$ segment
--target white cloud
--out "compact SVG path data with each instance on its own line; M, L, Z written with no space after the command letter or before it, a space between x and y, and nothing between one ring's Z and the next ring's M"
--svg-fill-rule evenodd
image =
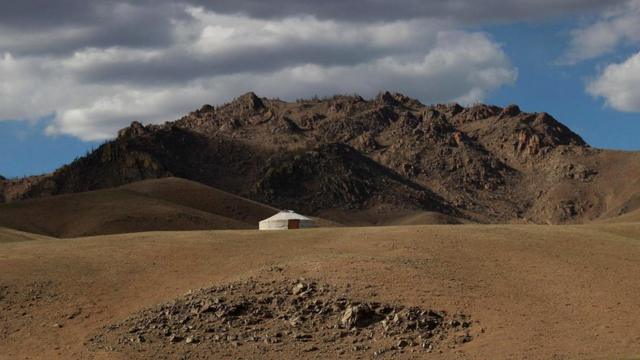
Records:
M567 65L575 64L581 61L599 58L615 52L624 46L637 47L640 43L640 0L627 0L625 4L610 7L602 12L597 20L585 26L572 31L569 47L560 62ZM598 66L603 69L586 86L586 91L593 96L603 98L607 106L619 111L630 112L640 112L640 51L621 62L611 62L611 56L604 59L608 62Z
M322 20L309 16L292 16L280 19L256 19L243 15L223 15L192 7L188 12L192 17L171 20L173 44L151 48L114 46L82 48L68 54L48 55L12 55L6 52L0 59L0 119L23 119L55 114L53 122L47 129L48 134L67 134L86 140L106 139L133 120L156 123L173 120L204 103L221 103L251 89L264 96L291 99L306 96L356 92L369 97L384 89L403 92L427 102L459 101L467 103L482 100L488 92L515 81L517 73L498 43L482 32L456 31L454 25L440 20L419 19L384 22L354 23L341 20Z
M634 112L640 111L640 51L621 63L608 65L596 79L588 84L587 91L594 96L599 96L604 98L607 105L619 111Z
M636 44L640 43L640 0L630 0L626 4L612 8L604 12L597 21L582 28L574 29L571 33L571 38L569 47L561 62L568 64L574 64L580 61L596 58L614 51L621 45L626 44Z
M51 89L50 85L56 76L54 67L47 63L46 59L18 58L9 53L0 54L0 103L0 119L21 119L32 120L47 115L54 111L54 105L59 97L60 93L51 93L46 89Z
M200 29L199 34L193 46L194 50L202 54L224 55L253 48L284 49L288 47L314 46L347 48L351 46L357 46L364 50L373 48L384 49L406 48L424 41L432 41L434 32L443 27L449 27L450 23L440 20L406 20L390 22L354 23L331 20L319 20L312 16L293 17L275 20L256 19L238 15L225 15L207 12L201 8L191 8L188 12L196 20L192 25Z

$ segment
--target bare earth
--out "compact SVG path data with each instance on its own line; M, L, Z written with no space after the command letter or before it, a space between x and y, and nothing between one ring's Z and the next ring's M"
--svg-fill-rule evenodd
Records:
M145 353L133 346L113 351L93 347L90 339L104 332L107 325L120 323L138 312L184 295L190 290L250 280L285 282L305 278L340 289L354 299L468 314L473 320L473 340L451 348L443 346L428 354L414 346L383 354L380 358L475 359L628 359L640 357L640 222L568 226L502 225L443 225L365 228L329 228L267 233L250 230L155 232L68 239L51 239L0 230L0 359L111 359L150 358L155 345L145 342ZM313 334L319 350L308 352L285 339L284 343L270 347L246 342L234 348L207 343L157 344L167 347L176 346L168 358L194 358L204 356L196 350L203 346L212 346L209 358L298 358L336 358L338 354L323 345L321 336ZM375 338L368 350L349 350L339 355L344 358L374 358Z

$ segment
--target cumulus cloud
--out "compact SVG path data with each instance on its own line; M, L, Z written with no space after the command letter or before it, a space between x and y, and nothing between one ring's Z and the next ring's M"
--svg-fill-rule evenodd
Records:
M574 64L580 61L596 58L612 52L622 45L627 44L636 44L640 43L640 0L632 0L623 5L614 6L604 11L602 15L594 22L586 26L576 29L571 32L570 46L562 60L563 63L570 64Z
M145 46L134 43L121 44L117 41L98 41L99 37L71 30L51 33L54 40L69 44L80 38L76 49L65 51L50 51L44 46L41 55L35 52L46 37L40 35L35 41L27 32L24 45L17 46L18 41L10 36L0 35L0 43L5 50L0 59L0 119L27 119L53 115L53 120L46 130L49 135L66 134L86 140L107 139L132 120L157 123L175 119L203 103L221 103L251 89L265 96L292 99L306 96L356 92L369 97L384 89L401 91L427 102L455 101L470 102L482 100L487 93L503 85L513 83L518 75L501 47L485 33L456 30L455 24L441 19L417 18L408 20L355 22L338 19L321 19L311 15L282 17L278 19L253 17L246 14L226 14L199 7L187 7L181 15L166 20L171 30L162 37L171 41L153 41ZM82 22L77 28L91 25Z
M582 27L572 30L569 46L560 63L566 65L572 65L582 61L600 58L599 73L586 84L586 92L597 98L603 98L607 106L619 111L630 112L640 112L640 67L640 51L622 61L611 59L616 56L608 56L623 47L636 48L640 43L640 0L628 0L624 4L612 5L603 10L595 20Z
M623 62L608 65L596 79L589 83L587 89L590 94L604 98L607 105L619 111L634 112L640 111L640 51Z
M420 17L445 18L469 24L479 24L497 21L525 20L600 9L610 5L622 3L626 0L610 0L606 1L596 0L512 0L508 1L500 0L396 0L392 2L381 0L355 0L351 1L337 0L272 0L268 1L256 0L190 0L192 4L198 4L215 12L232 14L240 12L259 18L278 18L303 14L313 15L321 19L336 19L362 21L380 20L389 21Z
M424 54L424 49L434 44L438 31L450 25L438 20L361 24L357 25L329 20L320 21L312 17L288 18L277 21L256 19L238 15L222 15L198 9L189 9L192 21L176 23L174 37L181 40L171 46L156 49L119 47L103 48L89 48L76 52L64 63L85 81L152 83L183 82L204 76L246 72L258 73L278 70L284 67L307 63L329 66L357 64L374 58L391 54L407 55L413 52Z

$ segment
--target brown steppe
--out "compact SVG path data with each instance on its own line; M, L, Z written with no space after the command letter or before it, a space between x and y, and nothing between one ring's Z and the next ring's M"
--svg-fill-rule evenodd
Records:
M25 232L64 238L150 231L191 230L252 229L258 221L275 214L278 210L272 207L239 197L235 195L194 182L177 178L165 178L137 182L110 189L32 199L8 204L0 204L0 227L15 229Z
M404 351L395 355L399 358L455 359L632 359L640 355L640 223L623 222L604 224L543 226L539 225L435 225L353 228L325 228L279 232L262 232L251 230L152 232L67 239L32 237L10 230L0 230L0 359L123 359L152 357L134 350L123 353L92 350L88 340L109 324L116 323L145 308L179 297L190 290L250 279L273 280L306 278L348 289L350 296L368 301L378 301L469 314L482 333L471 341L454 348L432 353ZM261 354L261 358L337 358L336 353L304 352L285 344L280 351ZM255 358L255 348L249 343L234 351L246 358ZM346 352L341 358L373 358L372 351ZM210 354L211 359L225 358L226 348Z

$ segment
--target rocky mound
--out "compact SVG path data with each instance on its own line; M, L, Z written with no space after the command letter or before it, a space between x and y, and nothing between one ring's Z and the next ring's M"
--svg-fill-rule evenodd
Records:
M343 214L348 211L387 214L391 211L411 212L434 211L478 222L576 223L613 216L625 209L627 199L640 193L640 182L626 181L613 188L608 183L622 172L640 174L637 154L593 149L578 135L547 113L526 113L513 104L504 108L481 104L465 107L455 104L425 105L404 95L385 92L370 101L358 96L340 96L291 102L262 98L250 92L223 106L206 105L178 120L161 125L143 125L136 122L119 132L118 137L85 156L7 197L6 201L113 187L140 180L173 176L197 181L234 194L283 208L292 208L315 216L330 211ZM349 223L345 218L331 218L336 222ZM372 223L382 223L386 220L381 216Z
M353 353L371 356L394 356L404 353L441 351L461 345L471 340L481 332L466 315L376 302L354 300L331 286L301 279L296 281L281 280L269 282L249 281L195 291L169 303L145 310L119 323L106 327L103 332L91 338L90 345L93 349L130 353L137 350L141 357L162 354L169 357L184 353L196 359L200 355L260 357L267 353L313 353L321 357L334 357Z

